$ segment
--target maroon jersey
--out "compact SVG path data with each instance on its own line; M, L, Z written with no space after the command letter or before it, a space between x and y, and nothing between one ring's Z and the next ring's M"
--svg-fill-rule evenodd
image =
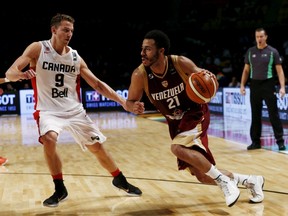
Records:
M172 139L178 134L182 132L194 129L200 122L201 124L202 132L200 136L201 141L206 150L204 151L194 146L190 148L197 148L198 151L202 152L211 163L215 164L214 159L208 147L207 131L210 121L210 113L207 104L199 104L194 102L189 99L186 93L185 87L188 76L179 66L177 62L177 56L173 55L168 56L168 62L166 66L166 70L163 75L157 75L148 67L144 67L143 63L138 68L143 72L145 79L144 90L151 102L166 119L169 126L170 137ZM179 169L183 169L188 166L185 162L178 160L179 165Z
M147 77L147 82L145 86L145 91L152 104L161 112L166 119L169 125L169 127L175 124L179 124L183 117L185 113L189 112L191 116L194 112L195 121L199 124L199 121L203 120L204 110L206 111L206 105L198 104L190 100L187 95L185 89L185 85L188 75L183 72L179 67L175 66L177 63L177 56L173 55L168 57L168 61L165 73L160 76L156 74L148 67L144 67L142 63L139 68L146 73ZM171 139L177 134L170 130ZM193 125L189 128L192 129Z

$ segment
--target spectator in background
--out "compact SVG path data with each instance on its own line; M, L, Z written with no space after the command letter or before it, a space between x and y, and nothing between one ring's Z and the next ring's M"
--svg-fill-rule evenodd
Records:
M240 87L240 85L241 85L239 81L238 81L236 76L233 76L230 83L229 83L228 87Z
M252 115L252 119L250 133L252 144L247 147L248 150L259 149L261 148L261 140L260 140L262 129L262 108L263 104L262 101L264 100L267 106L269 117L274 133L275 138L279 148L279 150L285 150L286 148L284 144L283 133L283 127L278 112L275 82L275 76L273 72L274 66L277 73L280 86L279 93L280 97L283 98L285 94L285 77L282 65L282 59L279 54L278 50L267 44L267 40L268 36L265 29L261 28L257 28L255 31L256 46L250 47L245 54L244 67L241 80L240 93L245 96L245 85L249 77L250 79L250 99Z
M219 87L227 87L229 83L229 81L224 73L220 71L219 70L216 74L216 77L219 84Z
M25 82L23 84L23 89L32 89L31 85L29 83Z
M5 91L10 92L18 91L13 87L12 83L8 82L6 85L6 87Z

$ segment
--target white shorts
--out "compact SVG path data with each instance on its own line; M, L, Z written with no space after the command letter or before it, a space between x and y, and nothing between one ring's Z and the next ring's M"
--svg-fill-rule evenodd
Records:
M55 131L59 136L62 130L66 130L69 131L75 140L81 147L83 151L87 150L86 145L91 145L97 143L102 143L106 141L106 138L95 124L85 112L87 111L83 110L77 113L69 112L44 112L42 111L38 114L40 115L39 122L39 126L40 136L45 135L49 131Z

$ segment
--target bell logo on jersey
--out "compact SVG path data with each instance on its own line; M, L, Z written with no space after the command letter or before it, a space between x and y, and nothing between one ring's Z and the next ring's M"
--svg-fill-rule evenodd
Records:
M61 97L59 98L68 97L68 88L64 88L64 89L65 90L61 91L56 88L52 88L52 98L56 98Z

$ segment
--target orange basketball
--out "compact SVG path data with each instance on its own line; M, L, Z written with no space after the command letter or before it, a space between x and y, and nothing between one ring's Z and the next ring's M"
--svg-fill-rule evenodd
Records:
M200 104L208 103L215 95L218 89L219 84L215 76L206 72L199 72L197 73L193 73L190 75L186 84L186 92L189 98L193 101Z

